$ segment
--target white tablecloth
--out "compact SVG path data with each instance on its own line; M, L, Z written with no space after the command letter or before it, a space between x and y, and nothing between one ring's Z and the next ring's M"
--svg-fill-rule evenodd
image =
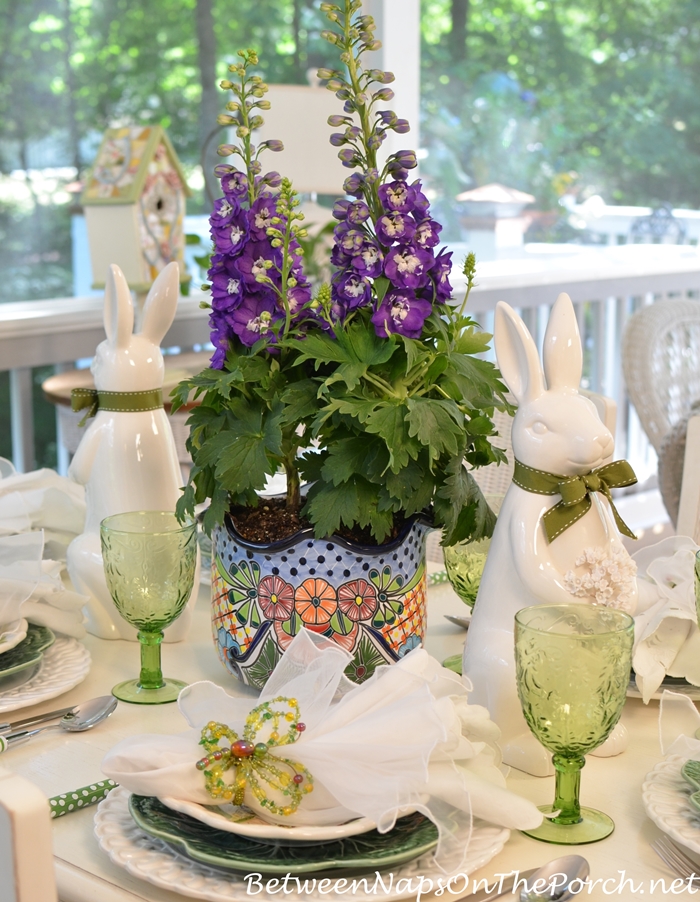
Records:
M658 701L645 707L640 700L628 699L622 719L631 733L631 746L624 755L609 759L588 758L582 777L582 804L603 809L615 819L615 834L599 843L581 847L561 847L541 843L515 832L502 852L474 876L474 880L517 869L526 870L556 857L575 852L589 858L592 880L600 882L579 898L595 901L665 899L660 883L651 891L652 882L664 879L669 887L673 878L648 845L660 832L646 817L641 800L641 785L645 776L661 757L657 733ZM182 724L175 705L140 706L121 703L113 716L96 730L81 734L48 733L3 755L2 765L34 781L49 797L101 779L100 763L105 751L122 738L138 732L177 732ZM112 863L99 848L91 830L95 808L72 813L53 822L55 856L60 902L182 902L183 896L143 883ZM232 691L257 696L224 672L213 648L209 621L209 590L203 586L196 609L192 634L186 643L163 646L163 673L191 682L210 678ZM85 641L93 657L92 671L85 682L59 699L35 706L36 713L108 693L118 680L137 675L139 654L137 644L89 638ZM465 609L448 584L430 588L427 650L440 660L462 650L465 632L445 620L443 614L464 614ZM553 801L553 778L537 779L513 770L509 778L509 787L541 805ZM462 896L465 890L458 888L457 896L442 895L441 900ZM686 889L672 898L685 898L689 893ZM266 900L263 894L251 898ZM269 899L291 898L278 895Z

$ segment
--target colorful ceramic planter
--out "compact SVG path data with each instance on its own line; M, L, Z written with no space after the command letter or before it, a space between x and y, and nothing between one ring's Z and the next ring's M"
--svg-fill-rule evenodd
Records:
M295 635L304 628L323 635L354 655L345 673L353 682L362 683L381 664L393 663L422 642L426 628L426 593L425 538L431 524L421 516L411 518L395 541L381 546L357 546L337 536L317 540L309 528L286 540L264 546L244 541L227 515L224 526L216 529L212 536L212 623L214 640L221 661L232 674L247 684L261 689Z

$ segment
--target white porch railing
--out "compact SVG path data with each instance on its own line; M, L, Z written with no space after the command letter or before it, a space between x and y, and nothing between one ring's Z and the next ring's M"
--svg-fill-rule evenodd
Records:
M655 471L656 460L628 401L622 377L620 354L621 338L626 320L639 307L666 296L700 296L700 255L694 246L632 245L594 249L575 246L528 246L520 257L483 263L477 267L477 282L468 305L471 313L488 331L492 331L494 305L502 299L520 311L541 347L550 307L560 291L567 291L576 305L584 347L584 385L614 398L618 404L617 454L630 460L642 482ZM92 354L103 337L101 296L16 303L0 305L0 369L10 371L11 385L13 459L19 470L32 469L35 461L31 396L31 368L51 364L63 369ZM188 351L204 345L208 339L207 312L199 308L200 294L181 299L175 322L164 341L164 347ZM453 281L457 298L462 290L463 278L455 274ZM455 248L455 260L461 264L460 248Z

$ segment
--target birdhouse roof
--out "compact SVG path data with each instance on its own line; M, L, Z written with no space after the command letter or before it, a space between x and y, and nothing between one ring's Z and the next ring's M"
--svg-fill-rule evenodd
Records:
M81 198L82 205L105 204L135 204L142 192L150 169L162 162L169 177L179 180L182 189L186 196L191 196L183 170L169 138L162 126L127 126L119 128L110 128L106 130Z

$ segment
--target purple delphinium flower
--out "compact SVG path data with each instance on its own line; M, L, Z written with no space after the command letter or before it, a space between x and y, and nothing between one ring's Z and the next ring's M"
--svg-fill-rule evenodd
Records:
M388 247L398 242L405 243L411 240L415 229L415 223L409 216L396 212L390 212L383 215L377 220L376 227L377 236L381 244Z
M383 207L388 212L396 212L405 214L412 213L414 206L414 201L415 189L404 181L395 181L379 186L379 197Z
M249 233L247 213L239 209L236 213L231 215L227 224L219 228L212 217L212 225L211 232L217 251L222 254L233 255L240 253L246 243Z
M236 268L234 263L228 261L225 265L209 276L211 284L212 306L215 311L224 312L234 308L241 301L243 285L241 277Z
M249 213L249 219L251 235L256 241L261 241L267 239L267 229L272 226L272 218L277 216L276 203L274 197L267 195L263 195L254 202Z
M393 285L399 288L417 289L422 287L428 282L428 271L434 262L433 254L413 245L403 245L391 249L386 256L384 272Z
M376 333L379 337L385 337L391 333L397 333L409 338L420 338L421 333L425 319L431 314L431 305L429 301L417 297L412 290L392 290L387 293L379 307L371 317Z
M281 319L281 314L276 308L274 300L266 294L252 295L247 296L241 305L229 315L229 320L235 333L244 345L250 347L262 338L268 338L274 340L275 335L271 328L274 321Z
M370 241L366 241L357 255L353 256L352 261L353 268L362 276L374 278L382 274L384 259L383 255L376 243Z
M240 206L236 197L224 197L215 199L213 210L209 220L211 226L217 228L224 227L230 223L234 217L240 211Z
M225 195L232 198L241 199L247 195L248 189L248 180L246 174L242 172L235 171L224 176L221 180L221 185Z
M435 247L439 242L439 235L442 229L441 224L431 219L425 219L417 224L412 241L416 244L425 249Z
M337 274L332 283L332 299L339 302L347 312L367 304L371 297L371 286L368 280L355 272Z
M289 289L287 295L291 313L293 316L298 314L311 299L312 291L310 283L306 282L300 282L294 287Z
M431 276L435 283L437 299L442 302L450 298L452 294L452 287L449 278L452 267L452 253L443 248L435 259L435 262L430 272Z
M257 275L266 275L274 280L279 279L279 274L274 266L281 266L281 252L277 249L273 249L268 241L249 241L238 260L237 267L245 283L251 286L258 285ZM265 263L270 261L274 264L272 268L265 267Z
M366 239L365 234L358 229L348 228L344 223L336 227L334 234L341 251L349 256L353 256L361 251Z
M223 369L228 351L230 346L230 339L231 333L227 322L222 314L214 312L209 316L210 335L211 341L215 348L215 351L211 359L210 364L211 368L216 369Z
M369 219L370 215L369 207L361 200L350 205L347 210L347 221L355 225L360 225Z
M417 180L412 183L411 188L414 192L413 197L413 201L414 205L413 214L417 220L421 220L425 218L429 215L430 202L422 190L422 184L420 180Z
M349 209L352 206L352 202L346 199L341 199L335 202L332 212L333 217L337 220L342 221L347 219Z

